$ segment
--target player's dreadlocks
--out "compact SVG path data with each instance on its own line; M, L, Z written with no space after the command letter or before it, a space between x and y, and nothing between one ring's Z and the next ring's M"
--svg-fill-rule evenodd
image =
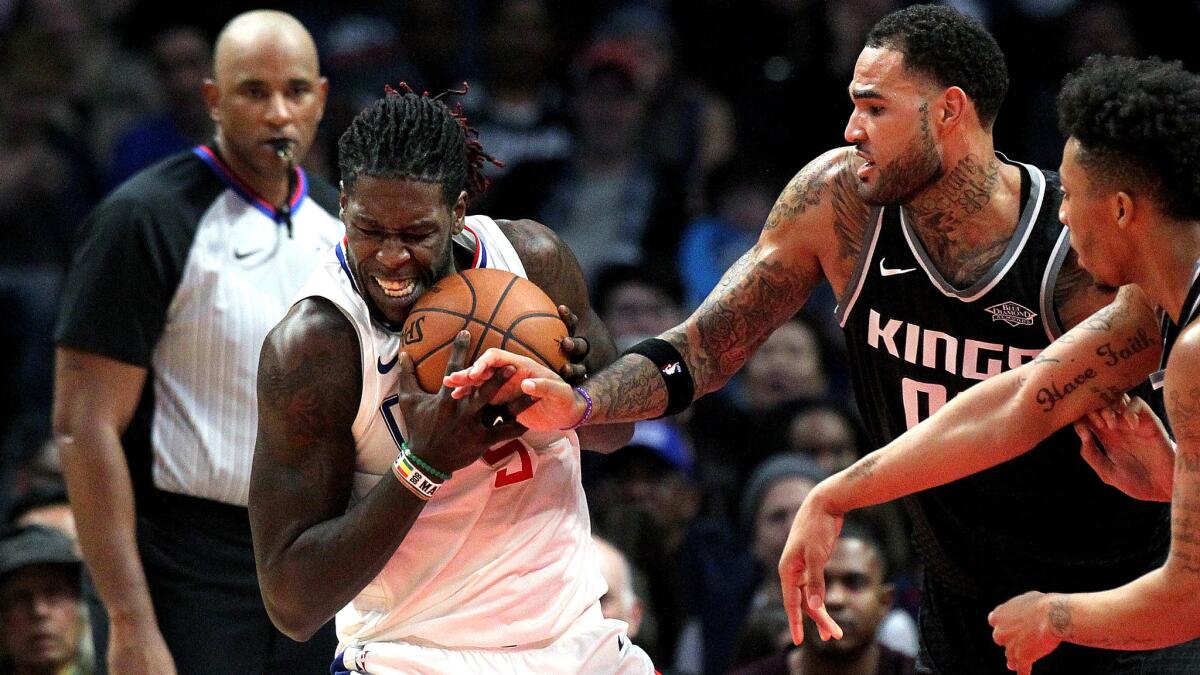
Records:
M339 140L339 168L344 192L351 193L359 174L382 178L403 178L440 184L447 202L452 205L464 188L471 200L486 191L490 181L482 171L485 160L499 166L503 164L485 152L477 138L477 132L470 127L460 105L450 108L440 100L445 94L465 95L468 87L431 97L426 93L419 96L403 81L399 91L389 86L385 87L385 95L357 115Z

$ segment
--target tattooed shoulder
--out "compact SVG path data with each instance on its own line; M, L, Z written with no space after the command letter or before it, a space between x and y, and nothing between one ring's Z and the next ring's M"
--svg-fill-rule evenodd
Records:
M352 422L359 406L362 379L360 349L354 327L329 301L313 298L298 303L267 337L262 350L258 379L259 403L264 413L278 415L285 419L288 436L311 440L320 435L337 431Z
M858 190L858 182L855 172L857 158L851 148L842 148L826 153L809 163L791 181L777 200L763 230L771 230L809 211L828 203L828 216L838 243L838 255L842 258L856 258L862 248L865 228L877 211L863 202Z
M516 250L530 280L544 290L559 304L565 304L578 313L584 310L583 305L587 300L585 283L577 260L569 248L556 233L546 226L533 220L502 221L496 221Z
M1191 452L1196 452L1200 447L1200 416L1200 352L1200 324L1194 323L1179 336L1171 353L1166 372L1164 397L1169 421L1180 445L1180 452L1185 453L1184 441L1190 441Z

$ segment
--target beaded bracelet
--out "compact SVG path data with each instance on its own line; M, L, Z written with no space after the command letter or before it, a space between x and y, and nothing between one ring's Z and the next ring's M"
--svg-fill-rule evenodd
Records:
M409 457L416 466L440 481L449 480L453 474L441 471L435 468L417 456L408 445L406 441L402 441L401 446L402 451L408 453Z
M581 418L574 424L561 430L565 431L570 431L578 429L587 423L591 416L593 411L593 400L586 390L578 386L573 389L585 399L585 409Z

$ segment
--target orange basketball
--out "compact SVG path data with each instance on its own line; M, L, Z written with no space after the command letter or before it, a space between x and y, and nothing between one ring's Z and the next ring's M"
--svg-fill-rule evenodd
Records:
M496 269L478 268L445 278L424 293L413 306L403 326L401 349L409 354L415 365L417 379L422 389L431 393L439 391L452 348L452 341L460 330L469 330L472 338L466 361L467 366L488 348L495 347L533 358L556 372L567 362L559 342L569 334L553 301L535 284L510 272Z

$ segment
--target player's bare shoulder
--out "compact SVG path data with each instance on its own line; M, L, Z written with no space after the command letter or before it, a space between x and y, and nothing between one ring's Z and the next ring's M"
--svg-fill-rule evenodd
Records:
M855 155L853 147L843 147L826 152L810 162L795 175L777 199L764 227L764 235L769 236L775 231L789 239L803 241L807 248L819 252L828 273L834 273L838 270L852 268L862 251L867 230L878 214L877 208L866 204L860 196L856 171L862 160Z
M1178 335L1166 366L1164 400L1171 425L1177 439L1190 441L1192 449L1200 446L1200 424L1200 321L1194 321ZM1190 470L1195 471L1200 465L1196 453L1192 453Z
M352 421L357 411L362 389L361 357L357 334L349 319L328 300L314 297L299 301L270 332L264 342L260 357L258 377L259 403L263 413L285 413L293 423L292 433L303 429L315 434Z
M519 256L529 278L558 302L566 302L558 298L573 297L584 290L582 275L576 258L560 237L547 226L533 220L524 219L520 220L497 220L497 225L509 240Z

